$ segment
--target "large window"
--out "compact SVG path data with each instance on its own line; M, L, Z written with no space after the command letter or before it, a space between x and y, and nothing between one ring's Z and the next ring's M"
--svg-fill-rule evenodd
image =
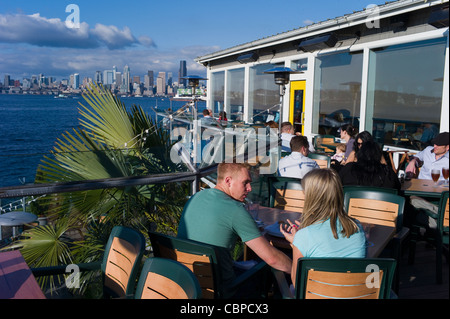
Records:
M221 72L212 73L211 78L211 108L215 114L218 114L219 112L224 110L224 94L225 78L225 74L223 71Z
M381 48L370 52L366 127L381 143L415 149L421 149L428 144L433 137L438 133L441 114L442 97L446 42L446 38L443 38Z
M266 74L263 72L280 65L270 64L264 64L262 65L258 65L250 68L249 111L250 117L250 121L256 122L260 121L265 123L267 119L273 119L277 120L277 116L279 108L280 99L279 90L279 86L275 84L273 74Z
M358 130L359 124L361 93L362 69L362 62L363 54L362 53L343 53L318 57L315 64L315 76L314 109L312 129L313 133L337 135L337 130L344 124L353 124Z
M233 120L242 119L242 117L244 106L244 93L245 85L244 87L245 75L245 69L243 68L228 71L227 82L227 100L228 106L226 109L228 112L227 116L229 120Z

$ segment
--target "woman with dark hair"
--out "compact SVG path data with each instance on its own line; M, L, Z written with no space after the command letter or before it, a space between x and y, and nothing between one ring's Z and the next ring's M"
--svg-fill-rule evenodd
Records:
M390 188L400 189L401 185L397 176L392 169L382 161L383 157L383 154L378 144L372 140L367 141L356 145L358 148L356 151L356 161L347 164L340 170L339 174L343 185L353 185L370 186Z
M354 144L355 140L356 130L353 126L349 124L344 124L340 129L340 136L341 140L344 140L346 144L346 148L345 155L342 161L341 162L342 165L345 165L346 161L353 150L354 148Z

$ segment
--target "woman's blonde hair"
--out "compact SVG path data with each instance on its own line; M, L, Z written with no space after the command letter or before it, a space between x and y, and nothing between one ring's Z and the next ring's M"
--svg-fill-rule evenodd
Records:
M342 236L349 237L358 231L358 227L354 220L349 217L344 210L344 202L343 189L339 175L332 169L315 169L306 174L301 182L305 193L305 200L301 223L301 229L310 225L330 219L330 224L334 237L338 240L337 219L342 226Z

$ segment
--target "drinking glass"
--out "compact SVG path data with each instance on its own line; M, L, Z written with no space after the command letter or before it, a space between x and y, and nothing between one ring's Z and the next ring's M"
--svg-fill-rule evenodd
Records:
M438 183L437 183L439 179L440 175L440 170L434 169L431 170L431 175L434 182L434 187L437 187L438 185Z
M448 180L449 178L449 167L443 167L442 170L442 174L445 180L445 185L448 186L449 184Z

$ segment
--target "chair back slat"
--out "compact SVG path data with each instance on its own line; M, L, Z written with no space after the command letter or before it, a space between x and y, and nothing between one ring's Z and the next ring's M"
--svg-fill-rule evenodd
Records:
M365 222L392 227L396 227L398 212L398 204L376 200L368 199L351 198L349 202L348 215L359 220L361 222Z
M320 137L318 138L317 139L317 146L324 149L324 152L329 153L333 153L334 151L334 150L327 147L322 144L332 144L335 142L335 138L327 137Z
M447 198L445 209L444 213L443 226L448 228L449 226L449 199Z
M149 272L147 275L147 278L144 285L141 298L144 299L188 299L187 295L183 288L177 283L166 277L156 273Z
M329 161L321 159L314 159L321 169L324 168L328 168L329 166Z
M208 256L182 252L176 249L170 248L165 246L157 242L160 255L160 257L171 259L179 262L191 270L195 274L202 289L202 294L203 298L208 299L214 299L214 284L213 271L212 267L211 262Z
M274 205L275 208L286 210L297 212L303 212L305 197L304 192L300 190L288 189L277 189L276 191Z
M112 242L105 270L105 286L116 293L119 296L125 296L129 279L136 259L140 253L133 244L119 237L115 237Z
M331 272L309 270L308 273L305 298L308 299L379 299L380 286L374 285L367 285L366 281L368 277L369 273ZM377 273L370 273L371 276L375 276L379 275L380 281L383 275L383 270Z

